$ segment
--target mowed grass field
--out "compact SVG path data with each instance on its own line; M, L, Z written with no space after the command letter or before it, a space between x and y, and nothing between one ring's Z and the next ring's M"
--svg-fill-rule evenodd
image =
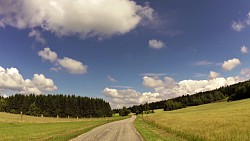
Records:
M171 111L156 110L154 114L144 115L142 119L141 115L137 118L134 124L146 141L153 141L170 140L178 141L176 140L205 141L250 141L250 99L243 100L231 102L221 102L203 105L197 106ZM156 136L153 138L149 137Z
M90 130L96 127L109 122L117 120L123 119L126 117L113 116L115 117L105 118L87 118L83 119L69 118L57 118L39 117L27 116L23 116L22 123L21 121L21 117L20 115L5 113L1 113L0 111L0 140L13 141L25 141L29 140L36 141L48 140L61 141L65 141L76 137L81 134Z

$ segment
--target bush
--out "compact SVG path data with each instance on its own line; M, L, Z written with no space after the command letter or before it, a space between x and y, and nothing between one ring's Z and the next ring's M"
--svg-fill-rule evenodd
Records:
M130 109L129 111L126 107L123 107L123 108L119 110L119 115L122 116L128 116L129 112L130 114Z

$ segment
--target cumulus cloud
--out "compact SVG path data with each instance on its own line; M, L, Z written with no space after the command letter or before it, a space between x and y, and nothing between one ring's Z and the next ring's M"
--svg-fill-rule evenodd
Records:
M87 66L82 64L82 63L76 60L66 57L62 58L64 59L58 59L57 61L60 66L68 71L73 74L82 74L87 72Z
M143 79L143 86L150 88L163 87L165 87L172 88L175 83L176 82L172 79L174 78L168 77L164 77L164 78L162 81L159 77L155 76L144 76Z
M45 92L48 92L57 90L57 88L54 83L52 79L48 78L47 78L42 74L34 74L33 78L31 79L23 79L22 75L19 72L16 68L8 68L6 69L0 66L0 89L5 90L11 90L19 92L17 93L29 94L33 93L34 94L41 94Z
M111 76L109 74L107 77L109 81L113 82L117 82L117 80Z
M106 88L103 90L103 94L108 98L109 98L110 103L112 108L121 108L124 106L128 107L134 105L143 104L147 102L152 102L161 100L162 99L158 98L159 94L157 93L153 93L149 92L143 93L137 92L136 90L130 89L121 90L110 88Z
M2 27L6 26L10 26L15 27L21 29L30 28L32 29L38 27L50 32L54 33L59 36L77 35L83 38L96 36L101 37L124 34L130 31L140 24L140 22L144 20L153 20L153 15L154 10L148 5L142 6L135 3L137 2L130 0L76 0L72 1L64 0L46 0L48 1L40 0L31 1L29 0L2 0L0 3L0 24Z
M241 52L244 53L248 53L248 48L247 47L243 45L241 48Z
M143 79L143 85L146 87L154 88L155 87L163 85L163 84L162 80L159 80L158 77L154 77L144 76Z
M149 40L148 45L150 48L159 49L160 49L166 46L164 42L160 40L152 39L153 40Z
M38 52L38 55L44 59L45 60L49 60L51 62L55 62L57 58L57 53L50 50L50 48L46 47L48 48L44 48L44 50Z
M52 71L56 71L56 72L62 69L62 68L66 69L69 73L76 74L83 74L87 72L87 66L83 64L83 63L73 59L66 57L65 57L62 59L61 59L57 57L57 53L50 50L50 48L44 48L44 50L38 52L38 54L42 59L47 60L48 60L56 66L51 68Z
M233 69L242 63L239 61L241 60L234 58L227 61L224 61L224 62L221 67L222 67L223 70L228 71L232 70Z
M35 42L36 40L37 42L42 44L45 45L46 43L46 41L42 36L40 32L41 31L35 30L33 29L29 34L28 36L30 37L34 37L35 38Z
M213 71L210 71L208 79L209 78L210 79L214 79L219 77L220 75L221 74Z

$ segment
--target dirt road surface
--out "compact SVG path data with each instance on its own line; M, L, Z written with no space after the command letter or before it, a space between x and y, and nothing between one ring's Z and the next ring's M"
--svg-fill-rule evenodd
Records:
M81 135L76 138L71 140L72 141L142 141L142 140L139 134L136 130L133 125L133 121L134 121L136 117L135 116L131 116L133 117L123 120L117 121L100 126L88 132Z

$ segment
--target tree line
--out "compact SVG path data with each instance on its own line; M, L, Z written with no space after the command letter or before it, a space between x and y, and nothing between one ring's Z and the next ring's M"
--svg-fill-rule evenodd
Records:
M143 105L135 105L129 108L133 113L143 113L144 108L145 110L145 105L149 107L148 109L152 110L157 109L164 109L164 111L168 111L178 109L184 108L188 106L195 106L209 103L218 101L223 100L227 98L228 101L240 100L241 99L250 98L250 80L247 81L238 83L233 85L222 87L221 88L210 91L202 92L191 95L188 94L184 95L174 98L166 100L159 101L157 102L147 103Z
M32 95L34 94L29 95L15 94L17 95L13 95L6 98L0 97L0 111L2 112L6 112L13 113L17 114L21 112L27 115L40 116L42 115L48 117L58 117L56 116L63 117L80 117L78 118L87 117L111 117L112 115L112 111L109 103L104 101L103 99L95 98L84 97L72 95L61 95L63 94L55 95Z

